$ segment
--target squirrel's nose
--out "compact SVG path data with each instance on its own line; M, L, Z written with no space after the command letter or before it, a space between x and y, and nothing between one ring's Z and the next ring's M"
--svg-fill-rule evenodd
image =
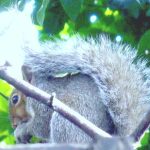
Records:
M17 126L18 125L14 123L13 125L12 123L12 126L15 130Z
M14 117L12 121L12 127L15 129L18 125L20 121L20 118L18 117Z

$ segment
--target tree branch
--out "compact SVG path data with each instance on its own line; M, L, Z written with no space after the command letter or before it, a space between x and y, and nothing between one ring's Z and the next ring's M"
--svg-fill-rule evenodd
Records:
M25 80L20 80L16 79L6 71L6 67L0 67L0 78L1 78L11 84L15 87L21 91L26 95L33 98L42 103L50 107L55 111L56 111L66 118L67 119L76 125L80 128L92 138L96 141L97 141L98 137L106 137L110 138L112 136L100 129L92 123L86 119L78 113L71 109L53 96L54 95L50 95L43 91L24 81Z

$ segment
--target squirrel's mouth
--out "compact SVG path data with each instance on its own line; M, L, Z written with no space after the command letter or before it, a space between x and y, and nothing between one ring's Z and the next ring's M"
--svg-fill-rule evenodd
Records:
M29 121L29 117L27 117L22 119L20 118L19 117L20 120L17 122L14 121L12 124L12 128L15 129L16 129L18 125L25 123Z

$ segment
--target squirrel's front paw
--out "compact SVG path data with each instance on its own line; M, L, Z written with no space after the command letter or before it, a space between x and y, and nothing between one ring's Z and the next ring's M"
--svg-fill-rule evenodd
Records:
M16 139L16 142L17 144L22 143L27 144L25 143L30 143L30 140L32 136L30 136L32 135L28 133L30 132L28 132L26 127L25 124L21 124L18 126L17 127L14 132L14 135Z

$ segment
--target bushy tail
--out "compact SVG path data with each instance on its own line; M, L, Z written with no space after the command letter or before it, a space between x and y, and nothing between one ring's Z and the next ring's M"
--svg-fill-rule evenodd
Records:
M32 67L32 71L36 74L36 73L44 79L50 76L54 76L60 73L70 73L77 72L91 76L99 87L101 95L103 102L106 106L113 120L116 127L117 133L121 135L129 135L137 126L147 110L150 106L150 99L149 101L150 89L149 87L150 83L150 70L146 66L146 62L140 60L134 63L136 56L136 51L127 45L115 43L111 41L105 36L101 36L94 40L93 38L85 39L78 36L70 39L66 41L57 40L54 42L50 42L42 44L40 51L28 51L26 59L25 64Z

